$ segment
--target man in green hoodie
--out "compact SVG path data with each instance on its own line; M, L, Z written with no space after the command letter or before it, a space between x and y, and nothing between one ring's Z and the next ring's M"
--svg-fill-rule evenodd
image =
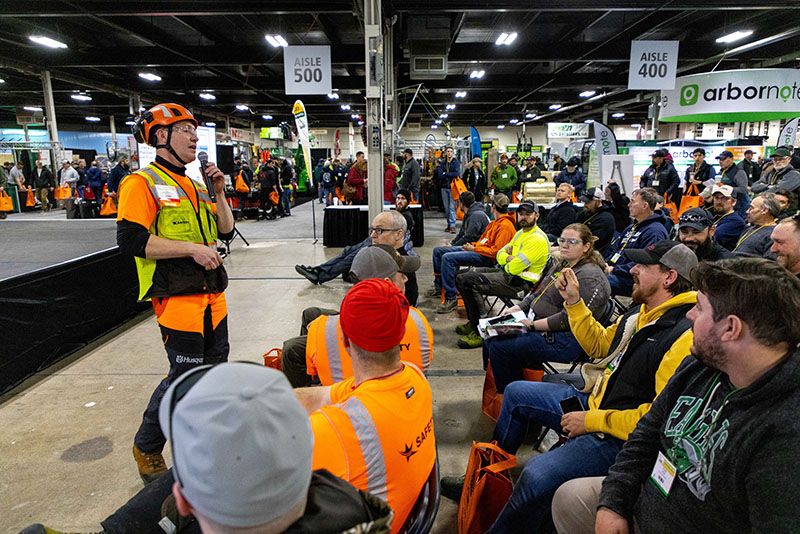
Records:
M495 189L495 194L500 193L504 194L510 198L512 198L512 194L511 192L518 180L516 169L508 163L509 159L507 154L502 154L500 157L500 165L496 167L491 176L491 184Z

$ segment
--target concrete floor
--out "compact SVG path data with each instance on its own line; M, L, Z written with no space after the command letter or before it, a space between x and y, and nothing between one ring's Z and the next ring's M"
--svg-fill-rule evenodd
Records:
M131 453L132 438L140 422L141 413L158 381L168 370L155 317L151 314L111 335L59 368L42 372L0 400L0 533L11 534L31 523L40 522L61 530L82 532L98 530L100 521L142 488ZM316 204L318 244L312 244L311 203L294 208L292 217L274 221L243 221L237 226L250 242L249 248L239 238L234 241L231 255L224 261L231 279L227 295L232 360L262 361L262 355L299 331L301 310L312 305L337 308L350 285L338 280L315 287L294 272L294 264L318 264L336 255L341 250L322 247L322 205ZM460 350L454 345L458 337L452 329L465 319L463 309L447 315L436 315L434 302L421 296L419 307L430 321L436 339L431 381L434 397L434 421L442 476L463 474L472 440L489 440L494 423L479 411L483 379L480 349ZM431 252L448 239L443 218L425 218L426 245L416 250L424 261L418 276L421 294L432 284ZM456 533L457 504L443 497L434 529L435 534ZM14 218L60 219L64 212L44 214L19 214ZM521 460L531 455L530 446L519 452ZM453 373L467 370L467 376ZM171 463L168 448L164 456Z

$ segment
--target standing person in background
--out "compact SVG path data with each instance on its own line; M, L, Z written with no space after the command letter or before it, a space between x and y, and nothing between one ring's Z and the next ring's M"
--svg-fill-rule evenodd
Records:
M323 204L323 196L322 171L326 165L326 161L324 158L320 158L316 166L313 171L313 181L317 189L318 202Z
M92 190L96 201L102 201L102 196L103 186L106 180L103 172L99 167L97 160L94 160L86 174L88 185Z
M260 166L257 176L260 187L259 194L260 208L263 213L263 219L275 219L282 208L280 204L280 192L278 186L278 180L273 160L268 160L264 165ZM276 206L270 198L270 193L277 193L279 199Z
M280 172L281 200L280 198L282 210L280 217L291 216L291 198L293 190L294 172L291 163L287 158L283 162Z
M559 175L555 177L554 182L557 187L564 183L570 184L574 189L575 195L580 196L586 188L586 178L580 168L580 161L575 155L568 160L566 170L562 171Z
M402 177L399 184L400 189L407 189L413 197L410 201L415 201L420 202L420 181L421 171L419 163L413 158L413 149L407 148L402 152L405 159L405 163L403 167Z
M25 189L25 184L26 182L23 169L23 162L18 162L15 166L10 169L9 174L11 184L17 186L18 190L22 190Z
M445 158L439 166L439 185L441 190L442 202L447 222L447 226L444 232L456 233L455 227L456 219L456 202L453 198L451 187L453 180L460 177L460 162L454 158L454 149L448 146L445 150Z
M42 212L48 212L50 208L49 199L49 193L54 190L55 186L54 178L51 172L48 168L44 167L41 160L36 160L36 167L33 172L33 182L36 193L36 197L41 203Z
M680 185L680 178L674 166L667 158L669 152L665 149L658 149L651 154L652 164L641 176L639 187L642 188L650 187L654 188L662 199L666 195L669 200L679 205L681 196Z
M60 186L63 187L66 185L70 187L73 195L74 195L79 177L78 173L71 166L68 160L63 160L62 164L62 168L60 174Z
M108 185L108 193L117 193L122 179L130 173L127 156L121 156L117 165L113 168L109 174L107 185ZM77 172L76 174L76 181L77 179ZM63 182L63 175L62 180Z
M355 188L356 190L351 199L351 204L356 205L363 205L367 204L365 193L368 175L368 165L367 160L362 158L356 161L356 162L351 168L348 174L347 183Z
M748 193L748 183L746 173L739 167L734 164L733 153L726 150L721 153L717 158L720 164L720 171L719 180L722 184L731 186L734 190L736 201L735 210L740 217L744 218L750 205L750 199Z
M702 148L697 148L692 152L693 164L686 168L685 174L684 178L685 182L683 190L683 194L688 194L689 188L694 184L697 188L697 194L701 193L706 187L706 183L710 184L714 182L716 175L714 168L705 161L706 151Z
M333 199L336 197L336 172L334 164L331 160L328 160L322 170L320 177L320 182L319 186L321 189L323 198L327 207L334 203Z
M5 191L8 184L9 175L8 174L10 170L10 161L5 161L0 169L0 190ZM5 211L0 211L0 220L6 219L7 215Z
M462 178L468 191L472 191L474 194L478 202L482 202L487 189L486 178L482 168L482 162L480 158L476 156L470 163L463 174Z
M555 171L562 172L565 168L565 163L559 154L553 154L553 163L550 169L551 171Z
M535 156L531 156L526 159L525 166L520 171L518 175L520 183L529 182L534 182L540 178L541 178L541 170L535 165Z
M747 149L744 154L744 159L737 166L744 171L748 179L748 186L752 186L753 183L759 180L761 172L761 168L756 161L753 161L754 151Z
M500 193L506 195L510 200L512 197L512 191L518 180L518 177L514 168L509 165L509 159L507 154L501 154L500 159L500 163L493 171L490 179L491 181L490 187L495 188L495 194Z
M397 177L399 176L399 172L395 164L391 160L389 154L384 154L384 169L383 196L384 204L391 205L394 201L394 191L397 185Z

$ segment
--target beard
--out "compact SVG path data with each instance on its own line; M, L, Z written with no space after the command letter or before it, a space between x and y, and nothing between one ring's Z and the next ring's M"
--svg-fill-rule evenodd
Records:
M709 257L713 249L713 242L711 238L709 238L702 242L696 247L695 252L696 256L701 260Z
M536 221L534 220L524 220L520 219L517 224L519 228L528 228L532 227L536 225Z
M649 288L646 288L640 285L638 278L634 275L634 284L632 292L631 297L634 302L638 304L645 304L649 298L657 291L657 287L654 286Z
M702 337L694 336L693 340L693 344L690 349L691 354L699 360L705 365L714 369L723 370L728 361L728 357L725 351L722 350L719 336L712 329L707 335Z

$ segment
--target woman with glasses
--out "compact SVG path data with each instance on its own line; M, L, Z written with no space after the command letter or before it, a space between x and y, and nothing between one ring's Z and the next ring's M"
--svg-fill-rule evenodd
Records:
M483 350L484 366L490 361L498 393L502 393L509 383L523 378L523 369L530 366L539 366L541 361L552 361L564 363L571 363L582 355L583 351L570 330L567 313L563 305L563 300L554 283L564 268L571 267L579 280L581 296L596 319L600 320L607 308L612 292L603 270L604 262L593 246L595 238L587 226L578 222L565 227L558 239L561 260L553 264L542 278L538 289L526 296L520 304L509 309L508 313L522 311L527 317L524 321L530 332L514 336L493 337L484 341Z

